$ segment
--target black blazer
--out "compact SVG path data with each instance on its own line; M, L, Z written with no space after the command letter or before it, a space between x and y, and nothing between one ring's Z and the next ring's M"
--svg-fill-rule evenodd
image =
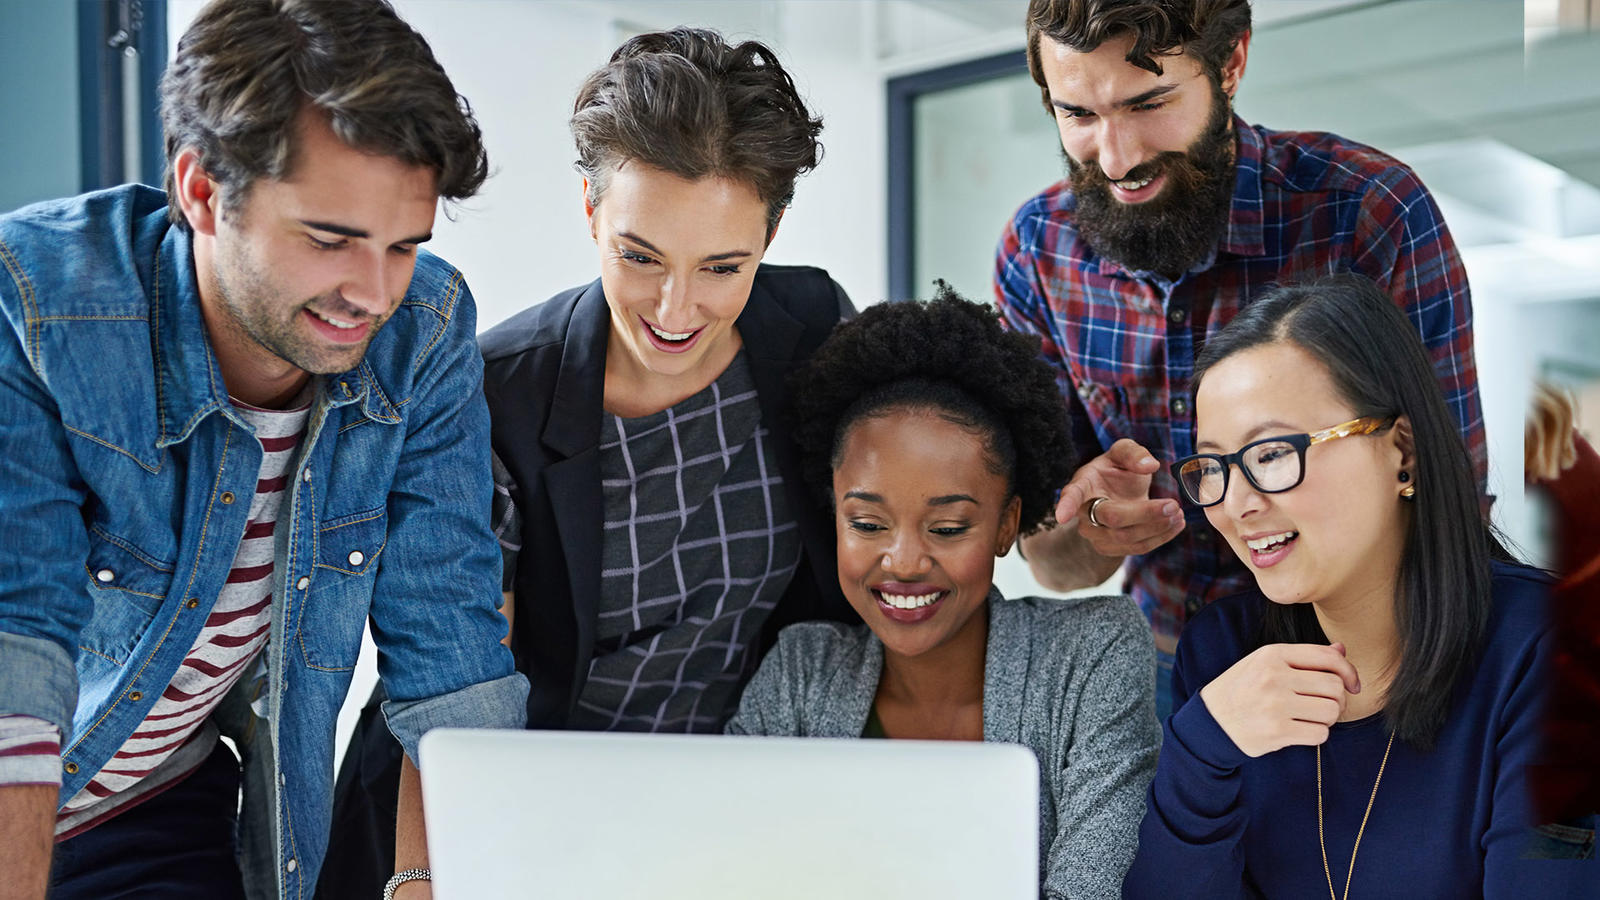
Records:
M512 644L520 669L530 678L529 728L563 728L583 688L592 655L597 618L603 514L598 457L609 311L599 280L565 291L480 335L494 449L514 479L513 498L522 517L522 553L506 584L516 592ZM838 587L832 516L803 484L797 450L789 436L789 405L784 379L795 364L809 358L837 322L854 312L847 295L817 267L759 266L747 305L736 322L756 388L763 422L772 436L790 507L796 516L803 547L800 565L763 631L759 651L764 652L784 625L811 618L859 622Z

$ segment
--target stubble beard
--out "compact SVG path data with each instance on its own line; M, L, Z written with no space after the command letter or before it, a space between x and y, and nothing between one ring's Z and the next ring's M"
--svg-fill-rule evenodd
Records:
M1236 167L1230 100L1214 85L1211 117L1200 137L1183 152L1165 152L1135 167L1125 178L1134 179L1166 175L1166 183L1157 196L1140 204L1126 204L1112 197L1110 181L1097 163L1078 163L1063 153L1076 203L1076 224L1079 234L1096 252L1133 271L1151 272L1174 279L1208 259L1226 230L1231 209Z
M229 254L227 258L217 258L216 281L224 309L234 332L233 340L251 343L298 369L314 375L338 374L354 368L363 358L372 339L387 318L371 322L365 340L357 344L335 347L304 333L300 318L307 308L314 307L327 314L355 321L370 320L370 316L335 295L324 295L292 304L284 299L257 265L239 255Z

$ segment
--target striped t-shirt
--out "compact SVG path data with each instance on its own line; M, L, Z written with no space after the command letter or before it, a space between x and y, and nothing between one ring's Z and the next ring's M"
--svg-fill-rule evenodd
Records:
M235 407L254 428L264 452L247 524L226 582L185 659L140 726L97 774L59 810L56 827L57 841L79 834L157 793L189 774L207 758L216 742L217 730L208 717L268 640L271 620L275 522L288 485L288 472L305 429L310 404L285 411L259 409L234 400ZM52 725L29 716L0 717L0 783L59 783L59 735ZM42 777L46 763L55 777L47 782Z

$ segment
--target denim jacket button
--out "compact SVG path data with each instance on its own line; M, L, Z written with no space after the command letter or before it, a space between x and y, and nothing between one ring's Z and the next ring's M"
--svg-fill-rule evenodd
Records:
M358 550L356 551L352 551L348 556L348 563L353 566L358 566L362 564L365 558L363 553Z
M224 491L220 497L221 501L224 505L231 505L235 499L235 495L230 491Z
M302 471L302 481L307 483L311 480L312 476L311 470L308 468Z
M115 577L115 573L110 568L101 568L95 574L95 579L101 583L108 584L114 581Z
M296 859L292 858L287 861L285 868L287 872L292 873L297 869L297 863Z
M75 762L68 762L64 764L64 770L68 775L78 773L79 767Z
M303 576L296 581L296 589L303 591L309 586L309 577Z

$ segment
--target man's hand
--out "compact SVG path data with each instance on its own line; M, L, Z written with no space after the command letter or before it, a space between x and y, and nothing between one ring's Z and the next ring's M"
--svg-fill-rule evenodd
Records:
M0 785L0 870L6 874L0 880L0 900L43 900L47 888L54 834L55 813L59 790L53 785Z
M1209 712L1240 751L1253 758L1292 745L1319 745L1327 740L1331 726L1342 716L1351 694L1361 692L1359 675L1345 656L1343 644L1330 645L1302 644L1268 644L1245 656L1204 687L1198 694Z
M1146 553L1166 543L1184 529L1185 521L1177 500L1152 500L1149 496L1151 480L1161 465L1146 449L1131 439L1123 438L1115 442L1109 450L1081 466L1062 490L1056 509L1056 518L1061 527L1070 528L1075 524L1077 533L1100 555L1115 558ZM1097 498L1106 498L1098 502L1094 517L1101 524L1095 525L1088 516L1089 507Z

